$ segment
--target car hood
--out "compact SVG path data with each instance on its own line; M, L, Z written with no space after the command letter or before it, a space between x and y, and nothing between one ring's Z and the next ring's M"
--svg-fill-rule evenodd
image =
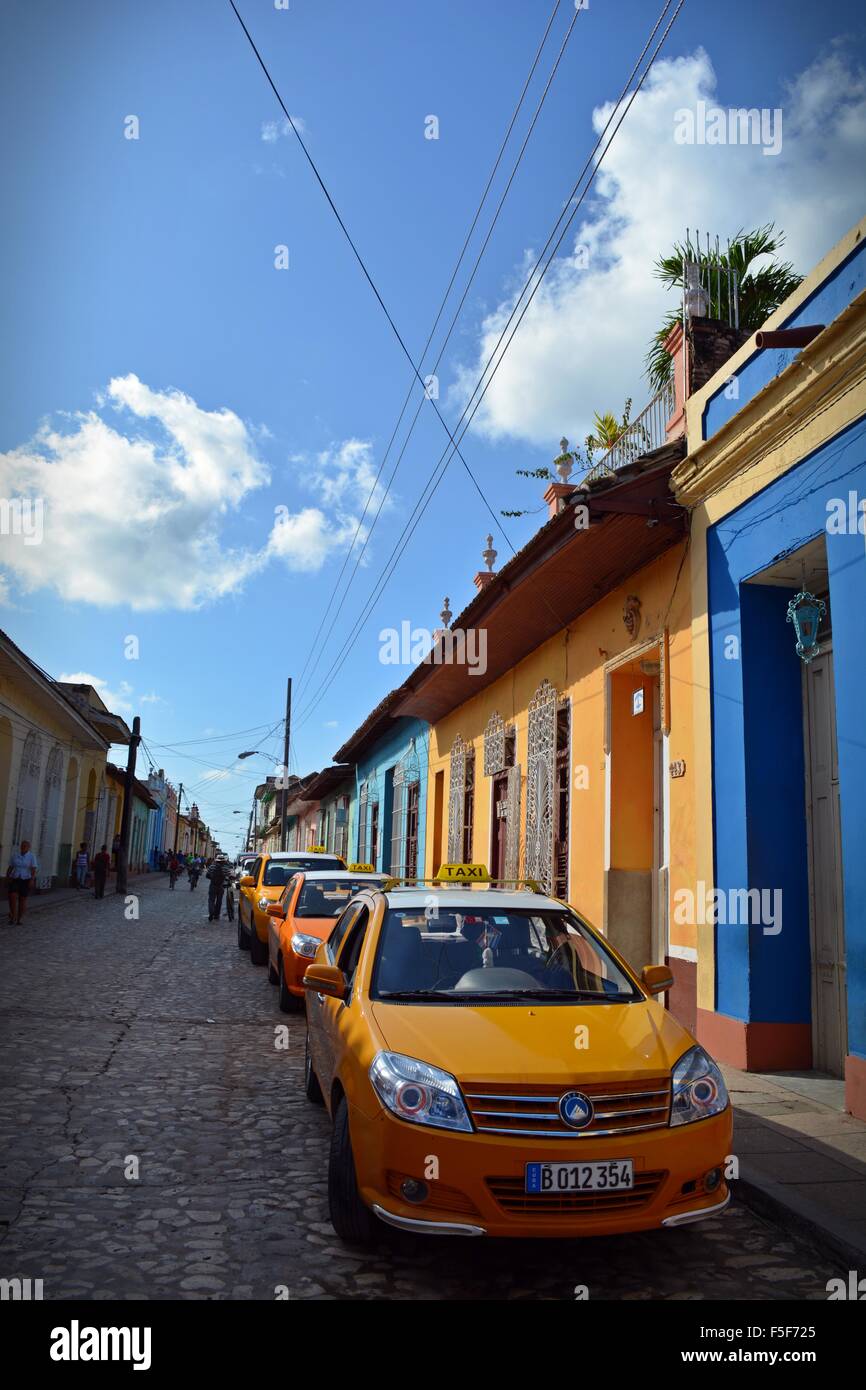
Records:
M389 1050L426 1061L455 1075L459 1080L514 1083L632 1080L666 1075L695 1039L656 1001L626 1004L584 1005L402 1005L373 1002L373 1016Z
M324 941L328 939L337 919L332 917L322 918L303 918L293 917L289 925L293 933L312 936Z

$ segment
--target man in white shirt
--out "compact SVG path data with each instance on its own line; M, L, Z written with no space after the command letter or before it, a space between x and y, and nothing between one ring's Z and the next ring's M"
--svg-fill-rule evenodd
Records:
M28 894L35 883L39 863L31 850L29 841L23 840L19 851L13 852L7 874L7 882L9 905L9 924L22 924Z

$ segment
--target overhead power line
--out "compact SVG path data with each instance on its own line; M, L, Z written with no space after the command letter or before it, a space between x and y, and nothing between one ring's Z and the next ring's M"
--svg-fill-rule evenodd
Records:
M430 330L419 358L419 365L423 365L504 154L562 0L555 0L544 31L506 130ZM364 507L298 680L298 694L303 694L305 676L312 654L317 652L317 663L323 647L319 637L333 605L349 560L355 548L365 519L416 385L416 379L413 371L404 401ZM432 370L435 374L483 255L510 187L574 24L573 18L552 72L502 196L440 351ZM397 461L382 495L372 524L365 536L343 596L344 601L350 589L362 557L378 520L423 405L422 395ZM333 628L333 622L325 638L326 643Z
M685 2L680 0L635 88L631 93L579 196L577 192L607 134L637 72L670 8L672 0L667 0L620 94L558 217L541 253L532 268L455 427L462 439L490 386L503 359L559 248L588 192L617 132L641 89ZM445 475L454 453L445 448L394 548L371 595L358 618L352 624L351 635L307 704L299 711L296 727L306 722L324 692L354 646L374 604L383 591L421 518ZM571 210L558 236L557 232L570 206ZM518 309L528 289L529 294L518 315ZM543 267L542 261L552 243L552 248Z
M437 372L501 213L561 62L580 10L576 10L569 24L487 230L433 365L432 374ZM557 10L559 4L557 0L504 138L444 298L420 358L423 362L470 238L497 170ZM422 394L385 489L382 493L373 521L356 556L352 571L341 601L345 602L412 436L424 404L424 398ZM337 620L336 612L324 637L320 640L322 623L310 649L316 655L309 678L318 666ZM376 479L377 484L415 385L414 377ZM342 574L354 547L358 531L343 562ZM305 686L302 682L298 692L302 696Z
M386 304L319 171L272 78L265 62L239 12L234 0L228 0L268 82L340 227L361 270L382 310L403 353L410 365L416 379L425 391L424 399L428 400L496 527L513 552L514 548L500 520L485 495L453 436L451 431L435 400L427 394L424 380L389 309Z

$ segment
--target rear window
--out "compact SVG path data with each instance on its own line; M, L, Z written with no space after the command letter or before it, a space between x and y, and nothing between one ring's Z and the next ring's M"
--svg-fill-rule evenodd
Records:
M295 918L336 918L343 910L355 894L371 886L372 879L366 878L354 880L347 879L336 882L322 882L308 881L304 884L295 913Z
M273 887L283 887L293 875L302 870L325 869L339 870L343 867L341 861L335 856L306 856L300 855L289 860L270 860L266 866L262 886Z

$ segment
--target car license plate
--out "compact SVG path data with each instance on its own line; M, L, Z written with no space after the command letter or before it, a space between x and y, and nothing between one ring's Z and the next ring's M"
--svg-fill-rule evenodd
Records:
M633 1160L608 1160L601 1162L567 1163L528 1163L525 1167L525 1192L530 1193L569 1193L586 1191L627 1190L633 1187Z

